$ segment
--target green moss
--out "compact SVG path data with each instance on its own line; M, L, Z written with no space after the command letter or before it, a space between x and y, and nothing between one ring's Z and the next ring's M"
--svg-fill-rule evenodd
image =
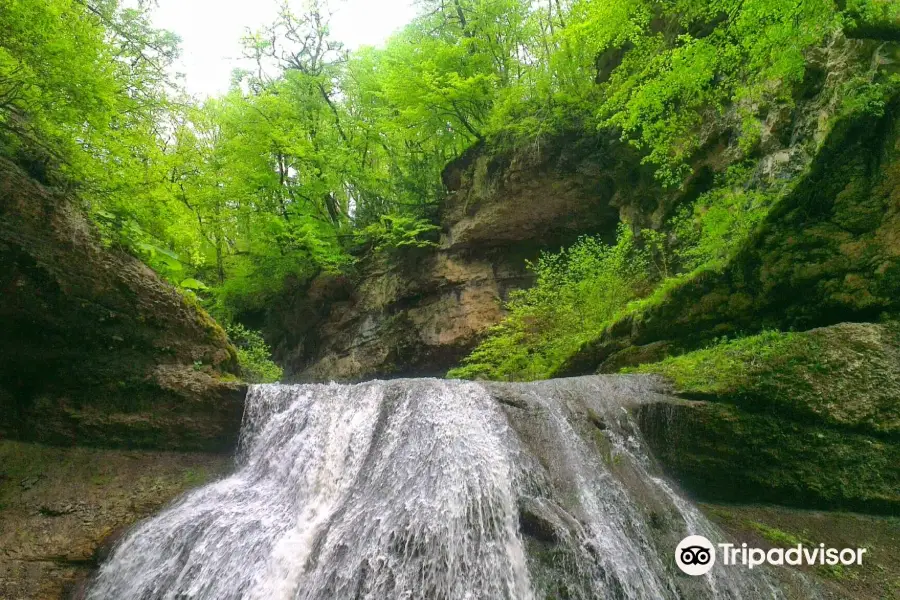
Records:
M822 543L831 548L867 548L862 564L837 570L821 564L805 572L814 579L825 579L829 597L863 600L884 600L897 597L900 568L898 545L900 538L900 521L894 517L865 516L857 513L828 512L790 509L771 505L706 505L700 507L724 532L730 542L738 544L745 542L754 547L765 547L767 543L777 547L789 547L801 542L808 547L815 547ZM805 599L809 597L809 587L803 586L790 593L790 587L781 588L787 598Z
M705 210L703 202L726 206L734 198L718 187L699 199L699 212L687 211L663 227L673 235L675 252L682 254L682 267L691 268L693 258L702 263L694 272L669 280L643 300L634 304L584 343L554 373L555 377L615 370L628 362L616 355L632 347L664 343L673 348L696 349L723 335L753 334L767 329L800 330L847 321L870 321L885 313L900 313L900 277L897 270L897 213L887 209L900 199L900 92L894 83L878 83L834 118L811 166L780 189L765 190L757 208L768 212L760 224L727 221L734 211Z
M91 476L91 481L92 485L99 486L106 486L113 480L113 476L108 473L99 473Z
M779 547L793 547L801 544L809 546L815 545L806 539L774 527L772 527L756 521L749 521L745 524L750 528L760 533L766 539L773 544Z
M839 565L820 565L816 567L816 571L820 574L828 578L839 580L856 579L858 576L854 573L842 565L838 564Z
M582 570L578 557L569 549L563 546L543 544L529 539L526 542L534 586L538 597L547 600L565 600L590 597L590 576Z
M900 446L897 442L900 389L900 325L847 324L800 333L767 332L759 335L719 343L704 349L627 371L670 377L678 394L707 402L689 402L671 407L668 416L644 415L641 422L661 460L694 492L706 497L731 501L761 501L800 506L838 507L882 512L895 510L900 502Z
M641 422L658 456L689 489L703 497L732 501L760 501L808 507L834 507L882 512L895 510L900 503L900 402L900 325L892 322L881 324L846 324L799 333L769 332L735 340L725 340L703 349L626 371L668 377L679 395L704 402L687 402L670 407L665 415L642 413Z
M900 324L888 323L882 325L848 324L801 333L785 333L770 331L757 335L718 343L706 348L659 362L626 369L625 372L661 375L671 380L677 393L689 398L724 400L755 411L765 410L784 416L812 420L878 434L897 435L900 431L900 375L896 366L900 363Z
M625 373L659 374L674 381L677 392L707 396L744 393L758 385L758 378L761 374L771 372L773 368L790 369L793 362L814 355L819 347L807 337L799 334L769 331L762 334L730 341L724 340L707 348L680 356L669 358L659 363L624 369Z
M199 466L198 467L185 469L183 473L183 482L186 487L196 487L206 483L210 480L211 475L207 470Z
M734 405L709 402L690 402L684 404L644 408L638 413L641 425L656 456L681 483L698 498L713 501L744 502L765 502L808 508L834 508L891 514L900 507L900 445L865 434L783 417L775 414L742 410Z

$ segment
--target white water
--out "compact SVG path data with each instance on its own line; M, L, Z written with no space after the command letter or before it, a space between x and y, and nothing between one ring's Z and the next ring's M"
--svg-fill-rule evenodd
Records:
M696 580L676 573L673 554L676 543L691 532L719 538L717 530L658 474L624 406L652 400L653 393L641 379L592 377L535 384L491 385L433 380L402 380L354 385L253 386L248 398L236 473L197 490L132 531L101 569L88 594L90 600L326 600L526 600L550 598L779 598L761 570L751 576L720 569ZM587 413L605 423L603 432L588 422Z

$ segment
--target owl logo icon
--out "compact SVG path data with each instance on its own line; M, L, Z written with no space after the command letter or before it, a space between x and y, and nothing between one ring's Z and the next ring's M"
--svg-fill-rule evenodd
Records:
M676 564L682 572L692 576L698 576L706 574L712 568L715 563L715 550L713 545L706 537L695 535L687 537L680 542L676 548L675 555Z

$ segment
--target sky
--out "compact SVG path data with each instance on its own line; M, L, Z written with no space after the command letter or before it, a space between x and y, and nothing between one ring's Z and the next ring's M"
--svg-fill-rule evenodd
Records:
M237 66L241 55L239 41L247 28L256 29L273 21L277 6L276 0L159 0L153 16L155 26L172 31L181 37L182 59L177 71L185 74L185 85L189 92L202 97L216 95L227 91L232 69ZM351 50L363 45L380 45L394 32L410 21L416 13L411 0L338 0L334 5L335 14L332 24L333 37L343 42Z

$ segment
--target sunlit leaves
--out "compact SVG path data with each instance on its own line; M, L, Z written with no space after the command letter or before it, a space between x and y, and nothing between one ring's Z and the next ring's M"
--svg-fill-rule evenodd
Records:
M596 123L601 127L613 126L646 152L646 161L656 165L663 182L678 186L688 173L690 158L702 142L700 135L702 122L732 104L757 105L775 101L791 103L794 87L804 79L808 51L839 31L842 18L832 0L811 0L807 2L783 2L779 0L719 0L711 3L692 0L617 0L605 3L581 0L573 6L571 23L563 34L570 54L584 71L594 66L588 63L605 52L620 52L621 62L606 83L594 90ZM592 96L576 90L590 84L572 79L563 81L562 93L583 103ZM744 112L746 120L757 116Z
M512 145L538 144L544 135L579 129L612 129L639 149L663 182L676 187L684 181L705 133L704 124L730 110L744 122L736 128L741 152L753 152L766 111L774 104L790 107L806 74L809 51L850 25L883 34L899 18L898 3L881 0L848 0L842 12L832 0L541 0L421 0L419 16L380 48L361 48L349 54L330 32L327 0L284 3L274 23L243 38L247 64L235 73L231 91L200 106L173 87L168 68L178 53L176 36L151 27L146 3L124 6L113 0L0 0L0 141L7 156L31 152L56 162L96 217L110 241L130 249L176 283L188 280L204 282L223 313L257 309L291 277L300 279L350 263L348 248L363 235L385 249L427 244L443 189L441 173L445 165L482 138ZM727 210L755 210L756 198L738 197L711 205L700 226L684 230L698 236L695 260L729 244L741 227L727 218ZM877 111L879 94L855 95L853 101Z

